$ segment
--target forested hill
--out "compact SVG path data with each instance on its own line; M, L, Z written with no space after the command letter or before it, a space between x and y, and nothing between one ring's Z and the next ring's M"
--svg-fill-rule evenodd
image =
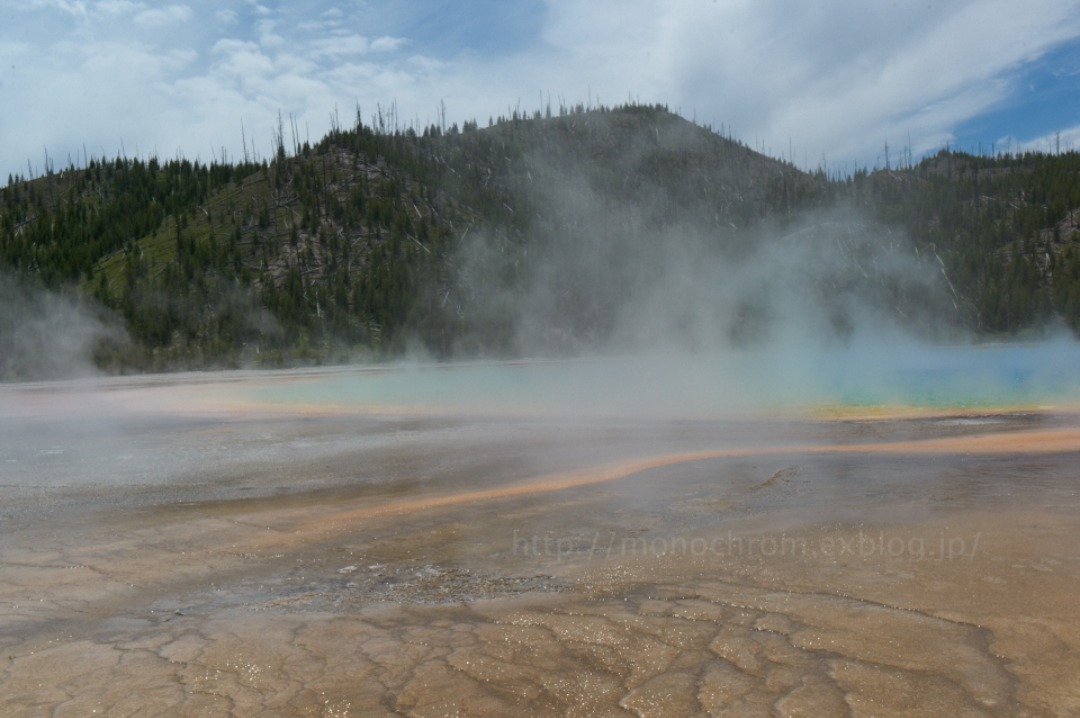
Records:
M1062 321L1080 325L1080 256L1075 229L1080 162L1075 154L985 158L944 152L915 166L834 179L802 172L655 106L631 106L500 118L488 124L401 130L386 116L335 129L314 146L287 143L279 130L275 157L233 164L151 159L104 159L32 179L11 177L0 195L0 297L65 296L102 324L121 323L124 331L102 332L92 349L103 368L129 370L302 363L394 356L408 349L446 357L555 352L646 342L754 341L785 306L762 299L760 286L800 282L800 306L816 307L841 339L853 329L853 296L918 326L938 311L928 288L944 276L951 322L985 333L1018 333ZM784 256L831 246L843 248L836 262L749 282L754 264L785 266ZM19 316L7 309L0 331L9 356L18 356ZM34 373L26 357L0 364L0 378ZM900 273L884 268L909 250L920 259ZM891 254L881 255L871 238L884 235ZM821 214L845 206L843 220ZM786 240L763 252L773 234Z
M1080 155L1076 151L1058 154L1032 153L986 157L944 150L908 169L857 173L851 186L856 197L885 223L905 229L913 240L936 251L965 308L965 320L980 334L998 336L1023 335L1064 324L1076 332L1080 326Z

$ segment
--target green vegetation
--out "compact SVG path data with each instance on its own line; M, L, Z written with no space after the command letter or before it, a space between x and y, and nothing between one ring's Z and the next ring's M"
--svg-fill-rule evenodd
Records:
M1035 153L988 158L944 150L907 170L856 174L851 190L885 222L905 229L911 238L937 255L974 330L982 334L1012 335L1064 322L1075 331L1080 328L1080 154L1073 152L1052 155Z
M987 158L945 151L910 168L863 172L845 180L807 174L651 105L585 111L583 107L501 118L488 124L400 130L392 114L332 131L316 145L286 147L280 131L273 160L232 164L130 159L100 160L33 179L12 176L0 194L0 271L28 285L89 295L124 323L130 342L110 341L95 353L97 363L118 370L161 370L198 367L311 363L392 356L417 346L438 357L513 353L515 328L507 314L491 310L493 297L521 293L539 256L570 255L598 236L615 284L632 278L621 254L666 227L687 222L733 252L753 239L748 230L764 220L782 223L802 212L839 203L855 205L889 227L902 228L918 251L935 258L969 327L984 334L1009 335L1062 322L1080 329L1080 157L1075 153ZM572 334L596 334L609 326L616 296L595 298L581 288L591 277L575 275L572 261L549 279L553 314L570 317L563 329ZM673 251L670 244L658 243L654 252Z

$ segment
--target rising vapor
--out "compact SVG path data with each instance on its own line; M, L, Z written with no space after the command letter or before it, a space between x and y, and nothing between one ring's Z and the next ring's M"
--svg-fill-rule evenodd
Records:
M123 344L126 340L126 333L117 320L80 294L53 292L33 287L16 278L0 275L0 380L37 380L87 376L99 373L93 361L95 352L106 344Z

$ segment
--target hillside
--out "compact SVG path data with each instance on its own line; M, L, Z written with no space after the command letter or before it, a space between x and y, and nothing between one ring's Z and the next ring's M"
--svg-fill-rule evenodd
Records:
M1065 324L1074 331L1080 329L1080 175L1080 154L1071 152L1055 155L1035 153L981 157L944 150L912 167L901 170L857 174L852 184L852 192L884 222L904 229L914 241L934 251L947 272L970 326L981 335L1013 335Z
M282 131L274 158L230 164L116 158L31 179L13 178L0 194L0 266L22 286L71 296L103 325L123 324L92 346L97 365L114 370L285 364L394 356L408 349L440 357L558 353L675 344L687 347L765 342L792 327L848 341L871 313L928 336L965 326L985 333L1013 333L1061 320L1080 325L1080 257L1072 225L1078 184L1075 154L990 160L947 152L907 169L865 173L831 182L760 154L656 106L631 106L499 118L487 127L400 129L380 113L371 123L335 129L314 146L285 144Z

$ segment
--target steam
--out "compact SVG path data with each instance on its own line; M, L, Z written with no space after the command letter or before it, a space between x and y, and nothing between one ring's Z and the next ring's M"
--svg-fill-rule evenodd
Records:
M512 326L511 353L526 356L676 352L772 352L848 346L865 342L954 339L960 334L960 315L949 285L932 253L920 252L904 235L875 223L852 207L836 207L737 226L734 211L723 217L700 204L674 208L664 187L639 187L626 199L596 189L589 177L538 163L529 173L544 180L535 182L532 198L536 219L530 232L520 243L506 234L473 234L459 256L460 290L469 300L468 312L490 326Z
M736 178L704 199L673 196L671 188L640 180L647 151L629 148L614 172L635 182L623 190L584 163L534 156L524 158L530 193L516 212L530 213L527 230L471 231L456 260L462 316L477 318L472 344L467 333L460 353L494 344L501 356L578 359L571 368L543 370L560 379L539 392L548 402L595 411L603 406L666 413L812 404L998 405L1078 396L1075 373L1061 362L1045 363L1042 349L978 350L965 327L961 304L932 246L918 246L901 232L876 222L857 207L840 204L800 212L780 211L762 220L747 215L761 195L738 205L737 194L756 191ZM1063 342L1054 355L1078 356L1075 342Z
M730 248L717 247L701 228L681 228L675 236L659 239L667 251L657 262L656 281L632 287L612 333L616 344L638 351L659 345L694 351L790 351L800 348L835 348L870 342L936 338L955 333L957 315L937 268L921 259L905 239L847 209L809 214L786 226L762 226L748 231Z
M119 323L111 320L102 308L94 306L86 299L75 294L58 293L34 288L14 278L0 275L0 380L38 380L89 376L100 373L93 361L94 353L105 343L122 343L126 336Z
M486 271L493 280L487 295L477 292L488 322L495 318L514 328L514 349L525 356L586 357L571 367L545 369L551 380L535 394L562 410L591 413L698 414L827 404L977 407L1051 404L1080 398L1080 345L1065 337L1042 345L976 347L964 329L958 301L933 251L920 251L904 235L875 223L850 207L821 210L736 231L721 232L685 217L672 226L649 226L638 208L591 205L581 199L589 195L579 185L572 202L556 209L578 229L529 249L528 263L505 250L506 239L478 239L464 260L465 281L475 287ZM516 296L498 280L516 269L525 291Z

